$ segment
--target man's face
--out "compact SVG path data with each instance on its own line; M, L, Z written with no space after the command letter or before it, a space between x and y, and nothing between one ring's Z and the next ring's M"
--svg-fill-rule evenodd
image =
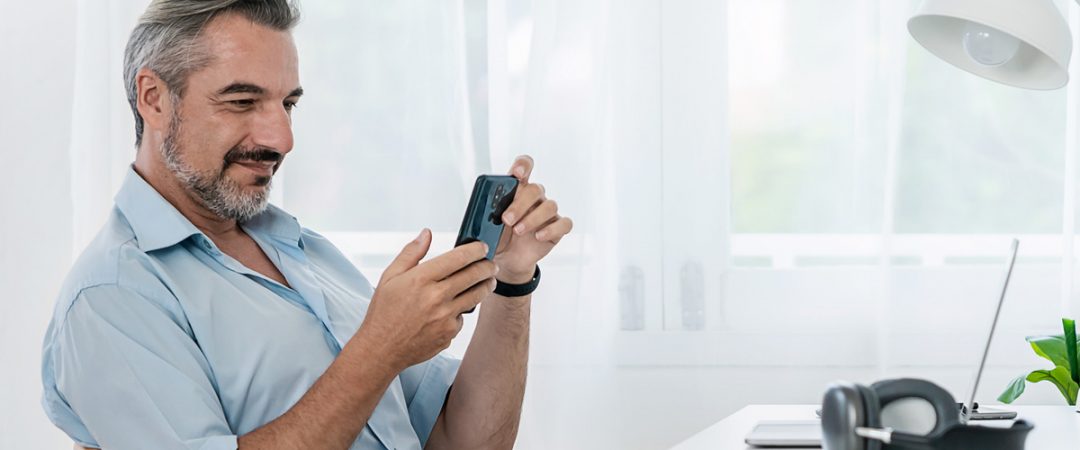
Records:
M203 32L201 43L213 59L209 65L188 75L186 92L174 110L161 150L167 167L190 193L212 212L223 218L246 221L266 208L272 177L293 145L290 112L302 93L298 79L298 58L291 34L255 24L242 16L226 15L214 19Z

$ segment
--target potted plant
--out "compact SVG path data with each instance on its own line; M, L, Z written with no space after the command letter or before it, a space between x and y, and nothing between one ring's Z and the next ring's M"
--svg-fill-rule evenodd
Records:
M1026 338L1037 355L1054 363L1055 367L1049 370L1035 370L1026 375L1019 376L1011 382L1005 391L998 397L999 401L1007 404L1012 402L1024 392L1026 382L1035 382L1048 381L1055 385L1064 397L1069 405L1075 406L1080 385L1080 368L1078 368L1078 344L1075 321L1070 319L1062 319L1064 330L1064 335L1041 336L1030 336Z

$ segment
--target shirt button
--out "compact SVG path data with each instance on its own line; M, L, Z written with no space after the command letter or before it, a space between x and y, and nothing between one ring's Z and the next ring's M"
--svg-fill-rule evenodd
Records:
M214 255L218 255L219 253L213 246L209 240L203 239L201 242L202 247L209 252L209 253Z

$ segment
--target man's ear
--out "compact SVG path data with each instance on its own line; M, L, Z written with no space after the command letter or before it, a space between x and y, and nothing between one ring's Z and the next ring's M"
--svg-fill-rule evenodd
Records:
M170 98L167 87L162 79L154 72L147 68L142 68L137 73L135 78L136 90L136 106L144 123L143 134L156 130L160 131L165 129L170 118L166 112L171 108L177 106L169 104Z

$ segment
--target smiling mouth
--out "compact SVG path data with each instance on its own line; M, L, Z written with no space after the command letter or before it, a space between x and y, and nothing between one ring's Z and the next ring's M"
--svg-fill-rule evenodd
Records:
M234 164L242 166L258 174L268 176L272 176L276 169L278 162L276 161L257 161L247 160L245 161L235 161Z
M236 161L231 163L242 167L245 170L251 172L254 176L254 185L260 187L264 187L269 185L279 163L274 161L254 161L247 160L243 161Z
M235 164L252 173L255 177L255 184L258 186L268 186L272 177L276 172L285 156L278 152L268 148L248 149L238 146L226 153L225 159L227 166Z

